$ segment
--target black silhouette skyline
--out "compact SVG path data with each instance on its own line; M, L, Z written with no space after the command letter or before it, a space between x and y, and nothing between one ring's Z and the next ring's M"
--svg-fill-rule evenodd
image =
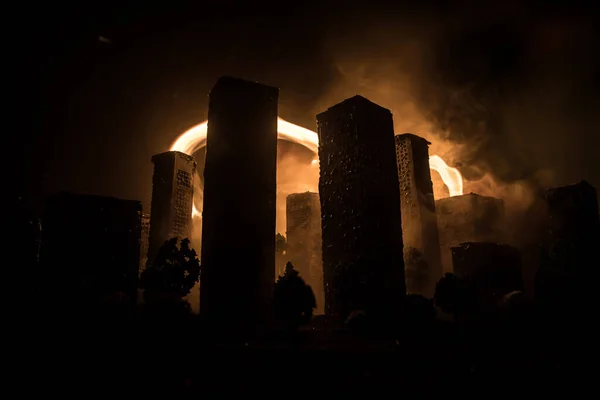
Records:
M346 5L342 10L333 4L297 4L292 7L244 6L232 8L218 2L200 2L197 6L185 5L135 7L126 3L89 12L85 7L55 4L43 6L36 15L27 17L31 27L17 36L20 88L17 94L19 135L10 139L21 160L17 183L25 197L39 199L63 189L140 200L146 210L150 204L152 166L146 162L152 155L164 152L181 132L207 118L208 92L218 77L228 74L277 86L281 89L280 114L286 120L316 131L315 114L358 93L393 111L397 133L435 133L464 146L466 151L448 162L456 163L466 179L476 179L489 170L504 183L526 178L547 187L569 184L583 178L599 188L600 180L594 148L598 148L595 113L599 100L596 89L598 62L595 56L592 8L530 2L483 4L468 2L425 2L418 5ZM36 209L41 210L42 200L36 200Z
M427 2L411 7L292 5L289 9L245 8L208 1L193 6L108 6L97 13L54 5L32 30L19 36L21 73L30 75L17 99L22 129L10 180L7 247L18 259L6 262L18 274L14 286L24 289L10 315L17 316L16 329L35 335L16 334L22 360L31 360L24 388L52 393L131 392L142 395L280 394L341 395L365 388L368 394L451 395L514 392L555 393L562 384L576 393L592 382L580 382L595 335L594 317L600 238L598 139L594 111L600 103L597 88L598 60L592 56L592 10L521 2L484 6L469 2ZM318 155L277 137L277 116L319 132ZM207 118L209 125L206 148L192 155L168 150L178 134ZM427 164L432 154L439 155L463 175L464 193L454 196ZM317 165L319 187L284 186ZM281 224L278 199L285 195L285 224ZM191 214L201 198L202 218Z

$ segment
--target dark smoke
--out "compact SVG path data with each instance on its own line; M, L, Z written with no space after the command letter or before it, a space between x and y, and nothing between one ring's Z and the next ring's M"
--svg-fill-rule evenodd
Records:
M338 81L333 83L319 105L331 104L352 93L361 93L393 111L397 130L415 132L433 141L432 150L460 169L467 180L476 181L487 175L498 185L517 183L535 187L565 184L585 178L599 186L600 174L595 149L599 147L594 113L600 102L596 89L598 74L592 19L582 13L535 9L509 3L509 5L442 13L434 16L430 13L407 12L404 16L380 13L345 22L348 29L331 34L326 44L339 73Z
M458 166L468 180L464 190L530 200L532 188L570 183L585 178L598 187L600 178L596 152L599 146L594 112L598 109L598 68L593 31L597 10L576 10L564 8L544 9L519 1L488 2L423 0L416 6L402 9L396 4L377 10L373 0L353 7L351 2L295 3L292 8L251 3L240 10L227 2L204 2L195 6L134 9L123 4L90 13L88 9L55 4L45 12L30 16L31 27L19 39L20 129L18 152L24 149L20 171L23 176L23 194L36 200L62 189L142 200L145 208L149 210L152 172L151 155L167 150L174 139L186 129L206 119L208 93L219 76L232 75L280 87L280 114L285 120L315 130L315 114L357 93L393 110L397 132L413 132L432 140L431 152ZM99 42L99 36L110 38L110 44Z
M465 178L465 191L503 198L506 206L510 242L520 248L524 261L526 282L529 286L539 253L535 248L544 233L544 206L537 195L540 188L566 184L585 179L600 188L600 165L597 158L600 144L595 113L600 103L597 90L599 73L593 17L598 14L590 10L542 9L511 1L492 6L486 1L484 7L467 1L458 9L434 12L409 10L400 14L386 10L357 18L349 15L344 19L344 28L332 26L324 47L337 71L337 76L314 108L316 112L358 93L390 109L394 115L396 133L410 132L423 136L433 143L429 153L440 155L449 165L457 167Z

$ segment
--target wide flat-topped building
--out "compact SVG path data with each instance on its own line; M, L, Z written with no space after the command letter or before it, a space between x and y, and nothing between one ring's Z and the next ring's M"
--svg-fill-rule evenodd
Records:
M375 315L395 312L405 293L399 186L395 150L393 119L390 111L360 96L355 96L332 107L317 116L319 141L320 176L319 187L322 221L323 259L326 313L345 317L355 310L362 310Z
M125 292L132 302L136 302L140 255L142 212L142 206L140 201L118 199L111 197L68 193L64 192L50 197L46 202L41 257L44 286L49 292L47 301L66 302L65 307L78 306L86 307L105 296L119 292Z
M203 316L221 326L232 324L240 325L240 329L256 326L267 320L272 310L271 301L275 277L276 193L278 88L230 77L224 77L219 79L211 91L209 98L208 128L204 177L204 193L202 247L201 251L202 273L200 296L200 309Z
M438 226L429 161L429 142L423 138L413 134L407 133L395 136L396 152L400 190L402 227L407 288L408 292L432 296L437 282L442 276L442 270ZM426 262L415 262L417 258Z
M445 272L453 272L451 248L465 242L483 242L506 243L506 229L505 224L504 201L500 199L472 193L436 200L436 208L443 267Z

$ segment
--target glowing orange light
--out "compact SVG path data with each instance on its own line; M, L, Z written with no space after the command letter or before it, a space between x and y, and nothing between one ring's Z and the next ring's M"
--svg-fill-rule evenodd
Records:
M295 125L278 117L278 138L302 145L315 153L318 151L318 137L317 133L305 128ZM178 137L171 146L171 151L179 151L183 153L191 155L206 145L208 120L189 129Z
M436 155L432 155L429 160L430 168L438 172L444 183L448 187L450 196L458 196L463 194L463 179L461 173L455 168L448 166L442 158Z
M282 119L278 117L278 138L299 144L307 148L316 154L318 151L318 133L296 125ZM179 151L191 155L206 145L208 120L189 129L178 137L171 146L171 151ZM447 165L442 158L433 154L430 158L430 168L438 172L445 185L448 187L450 196L457 196L463 194L463 180L462 176L458 170ZM192 216L195 218L201 218L202 214L194 205ZM318 166L318 159L314 159L311 165Z

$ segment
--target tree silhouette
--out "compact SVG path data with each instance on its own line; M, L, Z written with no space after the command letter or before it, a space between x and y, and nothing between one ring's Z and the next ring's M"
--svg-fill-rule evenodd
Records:
M316 307L316 300L312 289L299 275L298 271L296 271L290 261L286 265L284 274L278 278L275 287L274 295L275 317L290 328L296 328L301 325L309 322L313 315L313 311Z
M405 320L411 322L430 322L434 320L436 316L433 300L417 294L408 294L405 299L405 302L403 312Z
M457 314L469 311L474 307L475 295L472 287L460 277L452 273L446 273L438 282L435 289L434 300L435 304L444 312Z
M277 254L281 254L281 255L285 254L285 253L287 249L287 244L285 236L277 232L276 237L276 250Z
M190 247L190 239L182 239L178 247L178 238L172 238L164 243L159 250L157 255L148 267L143 271L140 281L141 286L144 291L144 298L147 302L151 302L160 298L180 299L189 294L200 276L200 263L195 250Z
M456 279L457 279L455 275L451 273L446 273L438 282L436 285L434 297L435 304L443 311L447 313L453 313L455 309L455 301L457 286Z

